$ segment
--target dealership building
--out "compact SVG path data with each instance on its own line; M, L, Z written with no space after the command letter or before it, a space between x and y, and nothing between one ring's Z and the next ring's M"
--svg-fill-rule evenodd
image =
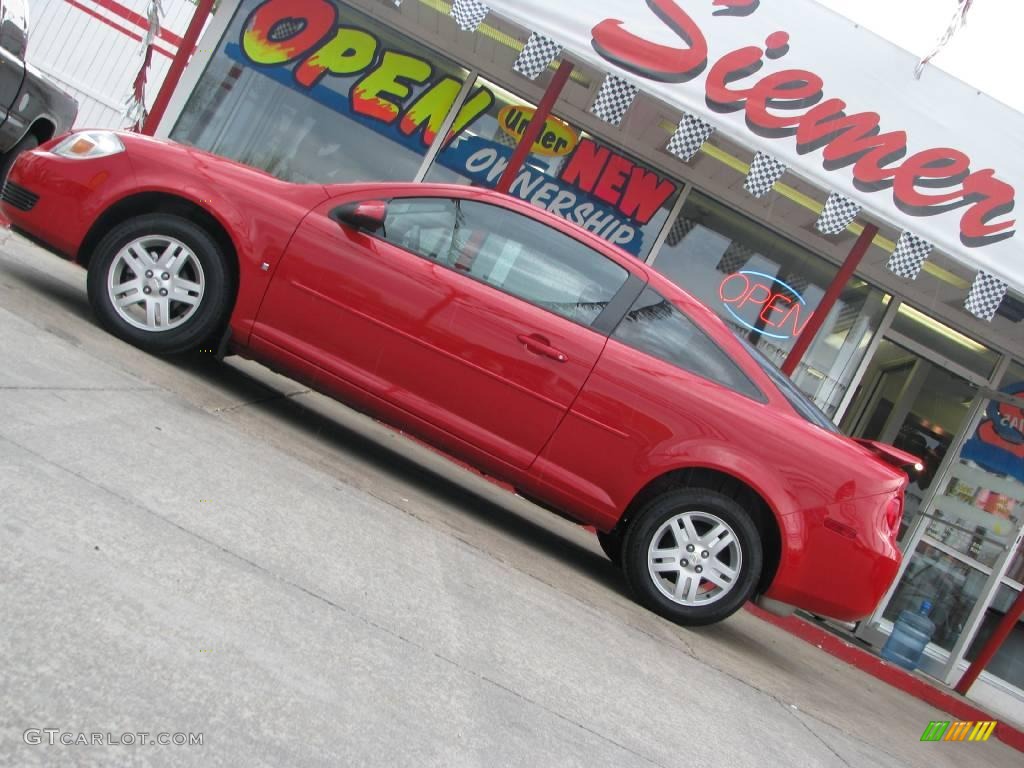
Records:
M444 182L500 188L581 225L653 266L715 310L729 326L764 352L848 435L890 442L922 457L924 467L909 487L901 544L906 556L900 576L874 614L853 628L860 638L880 649L900 612L929 600L936 629L921 669L944 684L955 685L1024 588L1024 235L1014 235L1014 188L1024 184L1024 116L929 65L915 78L917 58L809 0L762 4L756 0L596 0L543 3L532 0L222 0L172 98L157 133L244 162L296 182L338 183L363 180ZM1024 723L1024 625L1019 620L969 695L1004 716Z

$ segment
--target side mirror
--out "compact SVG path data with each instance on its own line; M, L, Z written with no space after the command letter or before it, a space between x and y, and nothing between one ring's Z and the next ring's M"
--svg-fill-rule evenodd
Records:
M329 217L340 224L350 226L362 231L375 232L384 227L388 205L387 201L379 200L371 200L344 204L335 208L330 212Z

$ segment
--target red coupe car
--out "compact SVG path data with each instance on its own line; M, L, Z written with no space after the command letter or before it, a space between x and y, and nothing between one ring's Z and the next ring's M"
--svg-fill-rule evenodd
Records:
M780 613L795 606L848 621L868 615L891 584L901 559L896 543L911 456L894 448L847 439L769 363L732 333L714 313L646 265L565 220L497 192L462 186L411 184L297 185L186 146L131 134L91 131L64 136L22 156L2 189L3 210L16 229L88 269L88 297L100 323L113 334L154 354L172 354L206 345L251 357L416 435L515 487L525 498L598 529L601 543L641 604L681 624L706 624L726 618L751 598Z

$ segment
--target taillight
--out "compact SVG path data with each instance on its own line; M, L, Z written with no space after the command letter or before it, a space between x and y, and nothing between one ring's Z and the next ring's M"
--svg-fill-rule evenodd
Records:
M889 500L886 507L885 514L885 520L891 534L895 535L898 531L900 522L902 518L904 505L904 497L902 491Z

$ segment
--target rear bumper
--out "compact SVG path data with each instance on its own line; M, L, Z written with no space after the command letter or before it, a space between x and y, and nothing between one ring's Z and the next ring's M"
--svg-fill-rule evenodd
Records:
M888 591L898 571L902 556L885 529L884 507L891 495L887 494L854 501L847 501L804 511L805 526L802 546L784 551L778 573L763 597L777 602L796 606L803 610L844 621L857 621L869 615Z
M9 174L8 185L0 200L0 207L14 229L65 257L77 261L81 245L92 226L102 213L135 185L135 173L125 153L95 161L65 159L41 149L27 152L20 156Z

